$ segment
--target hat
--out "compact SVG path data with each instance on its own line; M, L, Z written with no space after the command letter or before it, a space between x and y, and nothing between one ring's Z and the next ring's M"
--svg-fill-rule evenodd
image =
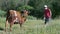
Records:
M47 5L44 5L44 7L47 7Z

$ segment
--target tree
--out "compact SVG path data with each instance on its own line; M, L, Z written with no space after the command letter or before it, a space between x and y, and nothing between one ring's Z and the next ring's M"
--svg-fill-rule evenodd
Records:
M60 9L60 0L30 0L28 4L29 5L35 8L33 9L35 10L32 10L31 14L36 17L38 18L42 18L43 17L44 7L45 4L49 6L48 7L51 9L52 13L52 16L53 18L57 16L58 15L60 15L60 11L59 13ZM34 11L34 15L33 13ZM57 3L57 4L56 5L56 3ZM58 11L58 12L57 13L57 11Z
M57 17L60 16L60 0L55 0L57 1L52 2L53 13L53 17Z

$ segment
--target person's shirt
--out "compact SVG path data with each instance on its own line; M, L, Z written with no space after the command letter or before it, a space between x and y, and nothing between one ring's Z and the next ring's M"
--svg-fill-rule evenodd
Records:
M46 18L49 18L51 14L50 13L50 9L49 8L45 8L44 15Z

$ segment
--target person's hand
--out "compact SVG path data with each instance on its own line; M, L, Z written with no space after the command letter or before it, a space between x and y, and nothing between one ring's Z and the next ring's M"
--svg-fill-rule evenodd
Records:
M45 21L45 16L44 19Z

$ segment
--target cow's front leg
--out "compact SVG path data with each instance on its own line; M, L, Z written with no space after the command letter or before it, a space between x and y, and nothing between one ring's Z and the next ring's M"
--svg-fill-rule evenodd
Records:
M20 27L22 27L22 25L21 20L19 21Z
M20 27L22 27L22 21L21 20L19 21Z
M22 20L19 21L20 27L22 27L22 25L24 22L23 18Z
M5 32L6 32L8 24L8 20L6 20L5 27Z

